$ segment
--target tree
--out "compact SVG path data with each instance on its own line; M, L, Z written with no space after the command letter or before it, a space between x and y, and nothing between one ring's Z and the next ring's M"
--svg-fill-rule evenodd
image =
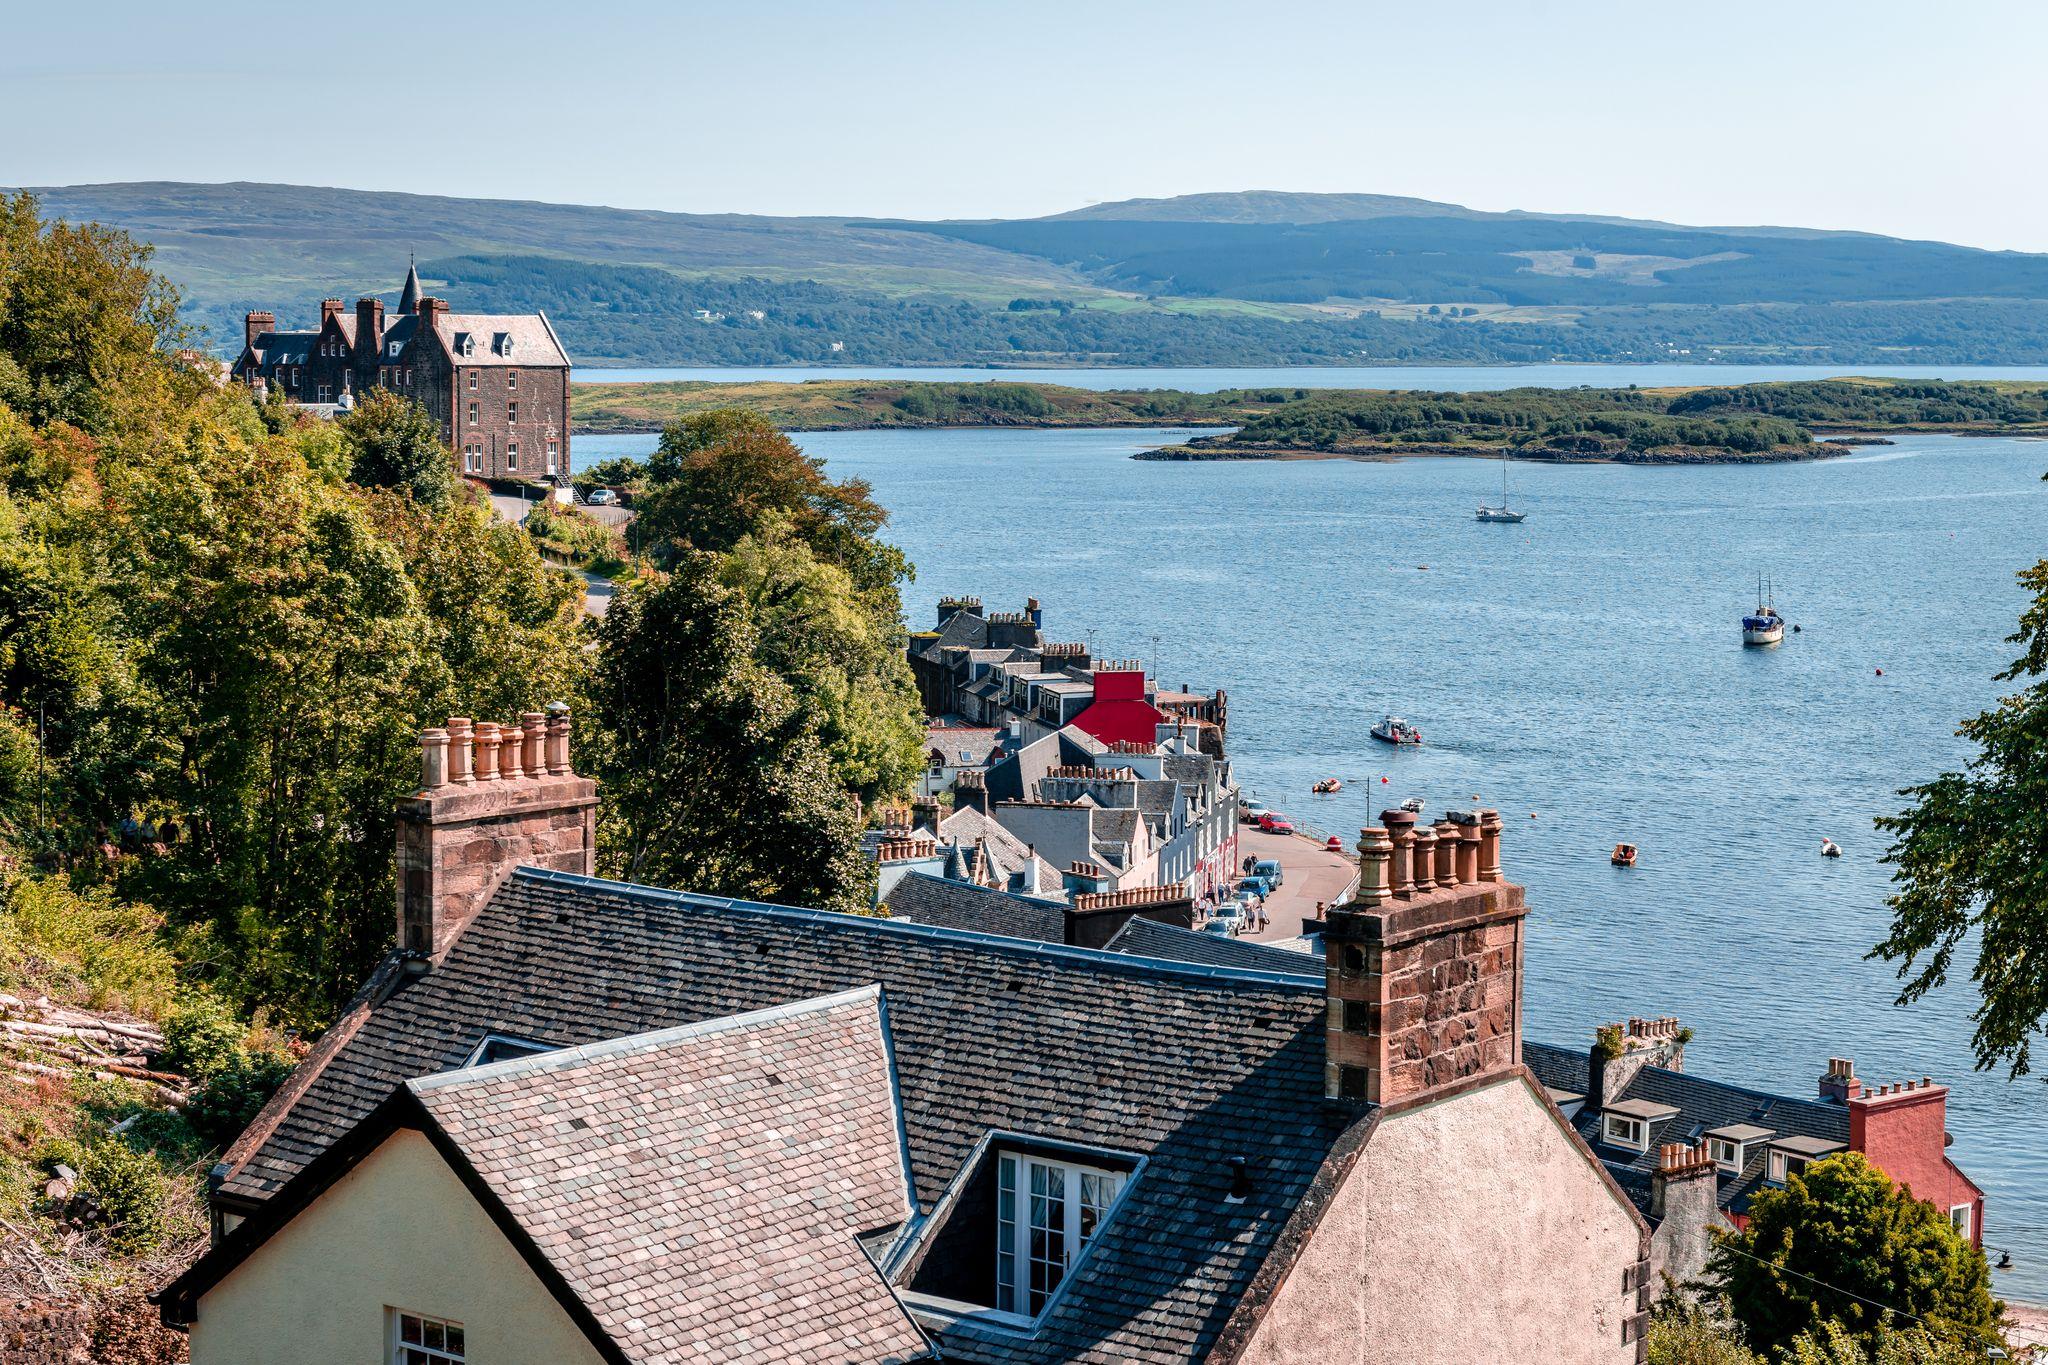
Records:
M371 390L338 422L350 459L348 479L364 487L387 488L405 492L424 505L438 509L447 506L459 484L453 456L435 419L419 403L380 388Z
M715 580L711 557L688 554L668 577L615 599L599 631L599 652L582 715L587 716L582 766L603 784L599 852L605 873L713 894L843 910L865 909L871 902L870 875L858 851L859 823L854 802L837 784L812 724L787 685L755 661L756 640L741 597Z
M1646 1341L1647 1365L1764 1365L1763 1361L1743 1344L1739 1330L1719 1316L1711 1313L1680 1293L1667 1293L1654 1307Z
M1872 1340L1860 1339L1833 1322L1803 1334L1789 1345L1782 1358L1785 1365L1980 1365L1987 1359L1986 1347L1995 1343L1973 1333L1955 1337L1919 1327L1880 1331Z
M1784 1189L1760 1191L1751 1202L1748 1228L1721 1238L1708 1267L1752 1346L1769 1355L1787 1347L1799 1336L1834 1323L1862 1344L1874 1343L1890 1321L1920 1321L1943 1338L1995 1344L2003 1307L1990 1294L1990 1273L1982 1253L1959 1236L1935 1206L1915 1199L1859 1153L1848 1152L1821 1160L1790 1176Z
M2010 642L2023 646L2021 656L1997 677L2002 682L2027 680L2025 687L1959 728L1979 749L1964 773L1952 772L1902 792L1915 803L1899 815L1879 819L1878 826L1897 837L1886 854L1902 889L1889 900L1894 916L1889 936L1872 951L1899 964L1905 983L1898 1003L1909 1004L1945 983L1958 949L1973 931L1980 935L1972 975L1980 995L1972 1041L1980 1069L2004 1062L2015 1079L2031 1070L2031 1045L2048 1020L2048 676L2048 559L2018 575L2033 598Z

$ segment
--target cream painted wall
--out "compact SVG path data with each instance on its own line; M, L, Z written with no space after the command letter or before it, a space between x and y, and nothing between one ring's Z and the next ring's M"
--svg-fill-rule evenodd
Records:
M1639 1225L1525 1081L1513 1078L1384 1119L1273 1301L1241 1359L1249 1365L1339 1365L1399 1361L1406 1365L1469 1365L1477 1360L1513 1365L1634 1365L1637 1347L1623 1342L1623 1322L1634 1310L1635 1294L1623 1294L1624 1274L1639 1259Z
M379 1365L386 1360L385 1308L396 1306L463 1323L469 1360L494 1365L599 1365L602 1359L429 1143L416 1131L396 1133L201 1299L191 1334L192 1365L241 1365L273 1361L309 1365Z

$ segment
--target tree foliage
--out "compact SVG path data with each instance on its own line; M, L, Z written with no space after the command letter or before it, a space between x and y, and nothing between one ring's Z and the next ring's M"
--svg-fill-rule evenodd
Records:
M853 801L837 784L812 722L789 686L755 661L755 634L739 594L717 582L711 557L692 553L658 583L615 600L600 630L600 650L585 709L584 767L601 782L600 851L606 873L713 894L836 909L860 909L868 903L868 872L856 849L859 826Z
M359 486L397 490L436 510L446 508L459 484L452 454L436 420L417 402L381 388L373 388L347 413L337 421L349 459L349 479Z
M1849 1152L1817 1161L1789 1177L1785 1188L1761 1190L1750 1203L1748 1228L1721 1238L1708 1267L1752 1346L1768 1354L1787 1347L1804 1332L1824 1331L1830 1322L1864 1345L1877 1342L1885 1329L1918 1321L1943 1338L1994 1345L2003 1308L1990 1293L1990 1273L1982 1253L1958 1235L1935 1206L1913 1198L1859 1153Z
M1914 803L1897 816L1881 818L1878 826L1896 836L1886 855L1900 889L1889 901L1894 916L1890 934L1873 952L1898 963L1905 982L1899 1003L1910 1003L1943 984L1968 936L1979 935L1971 974L1979 993L1973 1043L1980 1068L2005 1063L2015 1078L2031 1070L2031 1046L2048 1022L2048 559L2018 575L2032 599L2011 642L2022 646L2019 658L1997 678L2024 684L1995 707L1963 723L1959 731L1978 751L1964 772L1950 772L1901 793Z

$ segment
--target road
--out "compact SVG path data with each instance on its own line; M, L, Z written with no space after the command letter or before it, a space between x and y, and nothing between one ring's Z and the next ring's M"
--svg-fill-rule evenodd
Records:
M1240 936L1259 941L1283 940L1300 936L1303 918L1313 918L1319 902L1327 904L1348 890L1356 874L1355 858L1347 854L1332 853L1303 836L1269 834L1247 825L1239 831L1240 864L1245 856L1280 861L1284 875L1283 884L1264 903L1268 921L1265 929Z

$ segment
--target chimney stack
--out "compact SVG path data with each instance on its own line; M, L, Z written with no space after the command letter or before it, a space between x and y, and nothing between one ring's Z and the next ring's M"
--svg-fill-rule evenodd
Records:
M343 301L339 298L329 298L321 300L319 325L323 330L329 320L339 316L343 310Z
M989 811L989 796L984 772L977 770L968 770L956 774L954 786L955 809L975 809L986 815Z
M446 300L429 296L420 298L416 306L416 314L419 320L416 324L415 336L422 335L426 332L435 330L440 322L448 316L449 306Z
M1860 1097L1864 1093L1862 1083L1854 1075L1853 1060L1846 1058L1829 1058L1827 1066L1827 1071L1819 1080L1818 1093L1820 1100L1846 1104L1850 1100Z
M1490 811L1450 814L1441 825L1418 827L1414 814L1392 809L1360 835L1360 882L1355 900L1329 911L1324 936L1327 968L1326 1097L1387 1105L1412 1101L1469 1078L1508 1072L1520 1064L1522 922L1527 912L1522 886L1484 878L1484 831Z
M274 312L262 311L245 313L245 347L253 347L260 336L266 333L274 332L276 328L276 318Z
M571 723L567 706L556 702L545 712L526 712L518 724L474 723L462 716L421 732L421 782L417 793L400 803L397 853L399 942L403 951L438 961L515 865L523 864L590 875L594 872L596 783L572 772L569 749Z
M384 325L384 304L380 299L365 297L358 300L356 306L357 327L356 348L358 355L365 359L374 359L379 353Z
M913 799L911 804L912 812L912 828L927 829L936 834L941 819L942 805L936 797L921 796Z
M1588 1053L1587 1108L1603 1109L1610 1098L1620 1095L1644 1067L1651 1066L1682 1072L1687 1032L1675 1016L1651 1018L1637 1017L1596 1030L1595 1041Z

